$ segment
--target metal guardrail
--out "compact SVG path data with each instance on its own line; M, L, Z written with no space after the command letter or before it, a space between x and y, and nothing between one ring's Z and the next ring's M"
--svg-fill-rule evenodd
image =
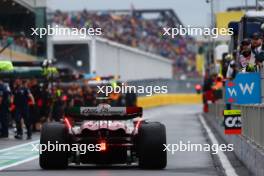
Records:
M260 74L261 72L261 102L264 103L264 70L262 67Z
M240 109L242 114L242 134L246 139L251 141L253 143L262 148L264 148L264 105L234 105L233 104L232 109ZM225 109L225 105L223 104L209 104L209 112L210 117L212 117L221 124L223 123L223 110Z

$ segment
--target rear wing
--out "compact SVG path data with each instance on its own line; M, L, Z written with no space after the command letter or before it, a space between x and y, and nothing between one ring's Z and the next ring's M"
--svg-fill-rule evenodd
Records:
M142 107L112 107L108 105L108 106L102 105L104 106L100 105L96 107L74 107L67 111L65 114L67 117L70 117L74 119L85 120L125 120L132 119L138 117L142 117L143 111Z

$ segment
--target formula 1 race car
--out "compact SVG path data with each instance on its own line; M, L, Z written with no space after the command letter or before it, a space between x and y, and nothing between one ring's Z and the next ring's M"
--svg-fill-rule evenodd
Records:
M54 122L44 124L41 133L40 142L40 146L53 144L57 144L56 150L43 150L40 152L39 163L42 169L63 169L67 168L69 164L73 164L77 165L84 164L109 165L116 164L128 164L126 165L136 164L143 169L162 169L166 167L167 163L167 154L164 148L164 144L166 144L166 130L164 125L158 122L149 122L142 119L142 108L138 107L112 107L108 104L100 104L96 107L74 107L66 112L63 122ZM75 146L87 145L86 152L80 152L80 150L66 150L66 144L71 147ZM63 144L64 147L58 147L59 144Z

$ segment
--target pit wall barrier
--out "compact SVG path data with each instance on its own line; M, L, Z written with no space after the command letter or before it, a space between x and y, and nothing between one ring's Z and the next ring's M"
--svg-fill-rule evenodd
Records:
M264 116L264 105L233 105L231 109L240 109L242 117L242 135L225 135L224 132L223 119L224 121L223 112L225 108L225 104L209 104L209 112L204 114L207 121L227 143L234 145L234 151L236 155L246 166L255 176L264 176Z
M142 97L138 97L137 104L139 106L145 108L151 108L161 106L179 104L201 104L202 102L202 95L200 94L161 94L157 95L147 96Z

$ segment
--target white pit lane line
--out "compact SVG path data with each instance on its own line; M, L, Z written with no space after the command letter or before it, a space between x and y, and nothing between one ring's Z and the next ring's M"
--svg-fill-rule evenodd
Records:
M0 171L4 170L5 169L19 165L25 163L36 159L40 157L38 156L33 156L35 157L31 157L27 159L16 162L2 167L0 167Z
M2 149L0 149L0 171L4 170L5 169L19 165L36 159L39 157L38 153L37 153L32 150L33 148L32 144L38 144L40 140L36 140L31 142L21 144L6 148ZM2 164L1 162L2 159ZM10 159L7 159L8 158Z
M234 168L223 151L219 150L219 152L217 154L221 163L221 164L224 169L227 176L238 176ZM206 131L209 137L209 138L213 144L215 144L219 145L219 144L216 138L210 128L207 124L203 116L201 115L199 115L199 119Z

